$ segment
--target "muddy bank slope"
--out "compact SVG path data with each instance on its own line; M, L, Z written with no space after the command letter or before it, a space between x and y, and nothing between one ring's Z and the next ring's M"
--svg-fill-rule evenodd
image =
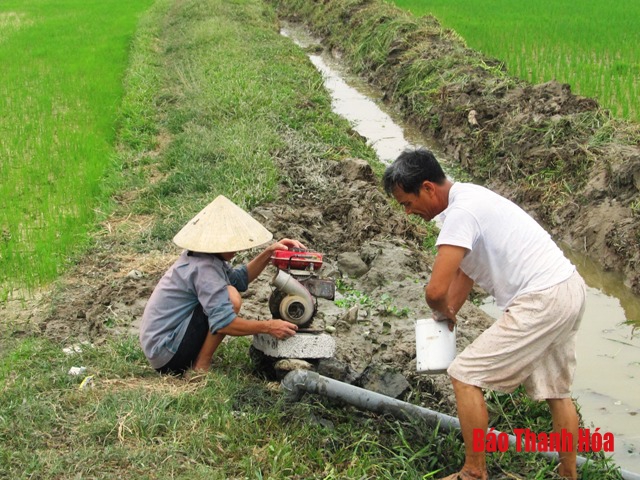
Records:
M305 23L316 34L324 38L325 46L341 56L353 70L383 91L386 99L434 140L440 150L456 162L475 179L515 201L546 225L556 238L587 254L607 269L623 272L629 287L637 294L640 290L640 126L615 120L595 100L574 95L568 85L555 82L532 85L509 76L499 61L485 57L467 48L455 32L443 30L434 17L419 18L378 0L326 0L320 3L301 0L273 0L282 17Z

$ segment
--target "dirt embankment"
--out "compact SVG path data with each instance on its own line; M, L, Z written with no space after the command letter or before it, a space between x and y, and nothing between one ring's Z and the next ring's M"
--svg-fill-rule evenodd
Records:
M307 24L314 33L324 38L326 47L337 52L355 71L385 92L386 99L435 140L440 150L455 161L475 179L518 203L544 224L556 238L587 254L607 269L623 272L629 288L640 294L640 132L640 126L613 120L594 100L573 95L568 85L555 82L531 85L508 76L500 63L467 49L455 33L443 30L433 17L416 18L379 0L304 2L297 0L274 0L282 16Z

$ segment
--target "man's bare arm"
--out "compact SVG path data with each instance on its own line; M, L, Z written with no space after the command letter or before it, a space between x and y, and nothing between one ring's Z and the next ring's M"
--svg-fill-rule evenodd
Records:
M426 302L436 315L436 318L449 319L451 330L456 321L455 315L464 302L473 284L470 278L460 271L459 267L467 251L464 247L441 245L438 250L434 264L430 281L426 288L425 293Z

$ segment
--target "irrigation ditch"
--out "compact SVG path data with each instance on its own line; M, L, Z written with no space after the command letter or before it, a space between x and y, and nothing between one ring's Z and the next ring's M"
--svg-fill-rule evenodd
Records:
M627 293L614 274L605 289L619 292L624 311L598 290L591 289L580 354L583 365L577 379L577 392L586 418L604 423L619 436L623 443L615 457L633 469L638 467L635 428L629 416L637 413L637 402L626 394L625 382L634 380L636 340L633 328L621 326L619 322L638 322L638 311L636 255L638 251L638 195L640 172L637 125L618 122L599 109L594 100L573 96L568 85L554 83L535 86L507 78L499 65L466 49L451 32L441 32L441 37L423 35L423 41L412 42L426 25L438 26L433 18L420 19L424 24L416 26L416 20L402 12L376 2L331 2L302 6L297 2L277 2L287 19L305 25L322 45L311 43L309 50L313 63L322 71L320 56L335 60L374 88L388 109L403 118L403 127L411 126L411 136L429 137L427 145L434 145L461 170L522 205L550 229L592 283L602 288L606 275L597 267L585 268L585 256L602 269L624 272L626 286L637 294ZM327 84L336 84L337 109L346 112L360 105L361 101L350 101L329 71ZM631 237L630 250L615 248L610 239L620 232L621 225ZM433 88L432 95L416 103L411 97L426 84ZM416 68L433 73L439 84L427 75L417 80L407 73ZM379 126L371 128L371 142L384 141L384 134ZM595 372L612 367L615 380L605 381ZM439 64L458 65L458 74L438 70ZM510 156L499 155L493 150L496 137ZM474 65L480 73L469 79L463 69ZM595 121L589 138L583 124L587 118ZM399 94L405 83L415 82L407 95ZM344 113L359 123L367 123L359 114ZM610 156L619 151L627 152L615 158L616 166L612 167ZM621 345L614 345L611 333L619 333ZM529 110L523 108L522 95L529 98ZM357 43L365 41L378 46L368 49ZM377 151L380 158L386 154L383 147ZM597 195L593 184L600 185ZM334 28L340 20L343 28ZM388 143L398 143L394 136ZM582 177L566 179L564 175ZM464 155L475 155L476 161Z

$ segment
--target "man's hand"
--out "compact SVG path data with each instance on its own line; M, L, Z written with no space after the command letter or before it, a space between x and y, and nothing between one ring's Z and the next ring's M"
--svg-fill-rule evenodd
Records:
M298 326L292 323L282 320L268 320L268 334L280 340L283 340L295 335L298 328Z
M446 312L439 312L441 311L432 310L432 316L434 320L440 322L447 321L449 330L452 332L457 322L456 312L450 307L448 307Z

